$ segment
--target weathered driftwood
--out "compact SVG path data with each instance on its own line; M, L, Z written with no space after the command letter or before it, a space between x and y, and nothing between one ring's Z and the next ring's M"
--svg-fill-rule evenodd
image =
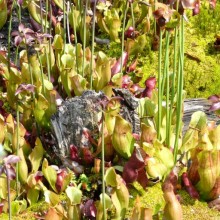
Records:
M71 167L72 161L68 160L68 155L70 155L70 145L74 144L77 148L86 147L90 148L90 142L87 135L85 131L89 131L93 137L98 136L98 126L101 122L102 102L106 100L105 95L101 92L97 93L93 91L87 91L80 97L75 97L68 100L62 103L57 112L51 119L52 126L57 145L54 146L54 150L59 159L67 166L73 168ZM122 97L121 102L121 110L120 112L121 116L131 123L134 133L138 133L140 130L140 121L135 110L138 105L138 101L128 90L118 89L114 90L116 96ZM206 113L208 120L218 121L219 118L209 111L210 103L205 99L187 99L184 103L184 113L183 120L184 124L183 133L185 132L188 127L192 114L197 111L202 111Z
M53 147L55 153L62 162L70 167L71 161L68 161L68 156L70 153L70 145L72 144L78 147L89 147L90 142L89 142L85 132L87 128L93 134L97 134L99 121L99 114L102 109L101 102L106 98L102 92L97 93L93 91L87 91L80 97L75 97L68 100L63 103L59 108L56 114L52 116L51 121L53 132L55 136L57 145Z
M188 128L189 123L191 119L191 116L194 112L199 111L203 111L207 116L207 120L210 121L214 121L218 124L220 123L220 119L217 115L210 111L209 110L211 103L206 99L202 98L198 98L196 99L186 99L184 102L184 111L183 120L184 124L183 133L185 133L185 132Z

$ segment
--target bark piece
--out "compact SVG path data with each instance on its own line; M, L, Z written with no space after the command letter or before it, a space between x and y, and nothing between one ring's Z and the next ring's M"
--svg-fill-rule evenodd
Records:
M58 109L57 113L53 115L51 119L52 129L56 144L54 146L54 151L58 158L62 161L63 165L67 166L70 168L72 168L73 161L70 160L70 145L74 145L78 148L86 147L90 149L91 145L88 137L86 133L87 131L93 138L97 138L99 134L98 127L101 121L102 102L106 102L107 98L102 92L97 93L94 91L89 90L84 92L82 96L69 99L63 102L61 106ZM121 97L121 106L120 115L129 122L131 123L132 127L132 132L139 134L140 132L140 120L136 111L136 109L138 106L139 99L135 98L128 90L124 89L114 89L115 96ZM213 113L209 111L210 103L205 99L188 99L184 101L184 113L183 120L184 124L183 133L185 133L191 119L192 114L197 111L202 111L207 114L208 122L213 120L217 122L217 124L220 123L220 119Z
M82 147L86 147L90 148L90 143L87 137L84 133L85 129L90 132L91 136L98 134L99 114L100 115L102 109L101 105L101 101L105 99L105 95L101 92L97 93L94 91L87 90L89 91L85 91L81 97L75 97L68 100L63 103L59 108L56 114L52 115L51 121L53 132L55 136L57 144L54 148L55 153L62 161L66 160L70 154L70 145L72 144L78 147L78 148Z

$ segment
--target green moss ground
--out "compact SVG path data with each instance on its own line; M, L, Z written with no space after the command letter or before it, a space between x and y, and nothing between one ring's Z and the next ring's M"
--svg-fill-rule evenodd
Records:
M201 97L206 98L211 95L220 93L220 51L215 51L214 46L215 38L216 34L220 34L220 22L219 24L220 16L220 3L218 2L215 10L209 9L209 3L202 1L201 13L196 16L192 17L192 11L188 9L187 16L188 20L185 24L185 44L184 51L185 49L184 82L184 89L186 90L188 98L196 98ZM144 81L150 76L157 76L158 70L158 51L151 51L152 39L153 38L151 34L146 34L147 45L145 47L144 51L137 55L138 61L137 68L137 72L144 76L140 84L144 87ZM121 57L121 44L112 42L109 49L107 48L103 48L109 57ZM170 55L170 75L173 71L173 40L174 33L171 33L171 45L169 53Z
M207 97L211 95L216 93L220 93L220 52L215 50L214 47L215 38L216 34L220 33L220 26L219 24L220 14L216 12L220 10L220 4L218 4L215 11L209 9L209 5L204 3L201 9L201 14L194 17L191 17L189 22L185 26L185 31L186 35L185 40L185 52L191 55L200 61L196 61L187 57L185 59L185 88L189 97Z
M38 203L33 205L29 207L23 212L18 215L14 216L12 216L12 220L20 220L25 219L30 220L34 220L38 219L36 217L37 214L40 214L48 210L49 205L47 204L49 203L47 203L43 201L44 202L38 202ZM3 214L0 215L0 219L3 220L8 220L8 214L3 213Z
M184 84L184 89L186 90L188 98L195 98L202 97L206 98L211 95L220 93L220 51L215 51L214 46L215 38L216 34L220 34L220 26L219 22L220 18L220 4L218 3L216 7L215 11L209 9L209 5L207 1L205 4L202 4L201 12L199 15L192 17L191 15L191 11L188 12L188 22L185 22L185 47ZM150 76L155 75L156 77L158 70L158 52L151 51L148 46L145 53L140 55L139 60L139 65L144 75L143 81ZM170 74L172 74L173 68L173 49L171 45L170 50ZM151 36L148 39L149 44L151 44ZM173 42L173 33L170 41Z
M183 220L220 220L220 212L214 209L210 209L207 204L206 202L202 201L195 200L190 197L186 191L182 190L178 191L179 196L180 194L182 208L183 212ZM139 195L137 194L141 194L141 202L143 205L143 207L151 208L152 209L154 214L159 213L160 213L162 217L162 211L164 207L165 203L163 198L163 194L160 183L159 183L151 187L148 187L146 191L145 191L139 187L138 191L133 189L132 191L133 199L130 200L130 207L134 207L135 198ZM128 211L128 215L131 213L132 209Z
M183 220L197 220L195 219L202 220L219 220L220 218L220 212L214 209L211 209L208 207L206 202L204 202L196 200L196 201L191 198L190 197L187 192L182 190L179 193L182 199L181 201L183 212Z

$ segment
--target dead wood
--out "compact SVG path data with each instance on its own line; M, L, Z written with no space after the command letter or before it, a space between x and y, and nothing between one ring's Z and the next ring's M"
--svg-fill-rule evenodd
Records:
M99 136L98 127L101 122L102 102L107 100L103 92L96 93L95 91L91 91L87 90L89 91L84 92L82 96L69 99L62 103L57 112L51 119L52 129L56 140L56 144L54 148L55 153L62 162L67 166L71 168L72 161L68 159L70 154L70 145L72 144L79 148L85 147L90 148L91 144L87 134L89 133L95 140ZM133 129L133 133L140 133L140 121L136 111L138 104L138 99L133 96L128 90L122 89L114 89L115 96L121 96L121 110L120 112L121 116L131 123ZM219 118L213 113L209 111L210 104L207 99L203 99L188 99L184 101L184 110L183 123L184 121L183 133L185 133L187 129L193 113L197 111L201 111L205 112L209 121L216 121L220 122Z

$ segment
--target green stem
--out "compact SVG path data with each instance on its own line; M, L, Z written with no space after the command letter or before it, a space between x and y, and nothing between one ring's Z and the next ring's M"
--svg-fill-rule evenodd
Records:
M165 58L164 71L163 78L163 82L167 81L166 82L166 121L168 124L169 120L169 116L170 118L169 111L169 95L170 97L169 91L170 87L169 89L169 45L170 35L169 31L166 31L166 41ZM170 134L169 129L170 129L168 125L166 127L166 141L167 147L170 147ZM163 92L163 87L162 90Z
M90 87L91 91L93 87L93 66L94 60L93 62L94 54L94 45L95 29L95 24L96 8L96 0L94 1L93 14L92 29L92 35L91 50L91 54L90 69Z
M78 0L78 4L80 12L82 12L82 14L84 14L83 10L84 11L83 9L84 7L83 6L83 2L85 1L79 0Z
M16 48L15 61L15 65L18 65L18 56L19 48L19 44Z
M30 75L30 82L33 86L34 84L33 73L32 69L30 56L32 56L31 51L29 51L29 49L31 50L31 48L28 48L28 45L26 44L27 57L28 63L28 68ZM36 106L35 101L35 96L36 98L35 93L34 91L32 94L31 92L32 101L33 99L32 106L33 104L32 109L35 109L35 104ZM40 134L40 130L38 124L36 123L37 136L38 135Z
M88 5L88 0L86 0L86 3L84 11L83 22L83 54L82 69L82 75L84 78L85 66L85 58L86 54L85 50L86 46L86 16Z
M120 72L124 71L123 70L123 61L124 45L124 34L125 30L126 16L128 11L129 5L129 1L127 0L126 3L124 13L123 20L122 35L121 50L121 59L120 68Z
M52 58L51 50L52 46L52 40L53 39L49 38L49 66L47 65L48 70L49 68L48 74L48 78L50 82L51 79L51 72L52 66L51 62ZM50 0L50 6L49 4L50 8L50 12L49 27L49 34L52 35L52 5Z
M179 138L181 129L181 125L182 121L181 118L182 114L183 96L183 83L184 77L183 79L184 69L184 19L182 16L181 21L181 31L179 37L180 44L179 51L179 58L178 79L177 103L177 118L176 135L174 149L174 160L175 164L177 160L177 156L179 145L178 146L179 141Z
M77 74L79 74L79 70L78 55L78 47L77 49L78 45L77 34L76 30L75 17L73 17L73 25L74 29L73 27L74 31L74 36L75 44L76 58L76 68ZM73 6L71 10L72 14L73 12Z
M65 0L63 0L63 34L64 48L63 50L65 51L66 41L66 5Z
M4 169L6 170L7 186L8 196L8 206L9 216L9 220L13 219L12 218L11 203L10 188L10 182L8 168Z
M45 47L46 59L47 67L48 79L50 82L51 78L51 74L50 69L51 71L50 66L50 60L48 52L46 46ZM49 50L50 52L50 47Z
M162 54L162 30L160 30L159 47L158 65L158 113L157 130L157 138L160 139L160 130L162 118L162 94L161 92L162 88L161 71Z
M176 85L175 84L176 76L177 60L177 51L178 35L178 30L179 29L175 28L174 41L174 55L173 68L172 83L171 89L172 87L171 94L171 110L172 110L174 102L175 94L175 89Z
M18 17L19 23L21 23L21 7L18 3L17 5Z
M34 85L33 75L30 59L30 54L27 43L26 46L27 55L28 65L28 70L30 74L30 84L33 85ZM35 109L35 93L31 93L32 98L33 100L33 104L32 108Z
M157 23L156 25L156 19L154 17L154 35L156 35L156 27ZM154 0L153 12L154 11L156 11L156 4L157 0ZM160 29L160 31L161 31L161 30Z
M177 59L177 47L178 37L177 39L178 30L179 29L175 28L174 39L174 56L173 67L173 71L171 85L171 96L170 107L168 127L169 127L169 132L171 135L171 130L172 118L174 102L175 95L175 91L176 83L175 84L176 76Z
M11 11L10 19L9 21L8 36L8 71L10 74L10 64L11 50L10 51L11 43L11 37L12 23L12 19L13 9L16 1L14 0L12 4Z
M26 44L27 57L28 61L28 68L30 75L30 82L33 86L34 85L33 74L30 61L30 57L28 45Z
M44 82L43 71L43 67L42 62L39 55L39 53L37 50L37 54L38 60L40 64L41 78L42 83L43 95L45 95L45 87Z
M49 8L50 10L49 25L49 33L52 34L52 15L53 17L52 8L52 0L50 0ZM50 39L51 39L51 38L50 37Z
M18 156L20 141L19 135L20 137L19 131L20 127L19 129L19 120L20 122L19 113L19 105L17 101L16 106L16 121L17 125L16 136L17 140L16 147L16 155ZM18 184L19 180L18 175L18 163L16 163L16 198L18 195Z
M133 2L129 4L132 4L130 5L131 9L132 25L132 27L135 28L135 22L134 15Z
M168 42L167 43L168 39L168 33L166 30L166 36L165 40L166 38L165 47L166 45L165 50L165 55L164 64L163 75L162 80L161 93L163 97L165 87L166 77L166 73L168 68L169 54L169 44L167 44Z
M44 32L47 33L47 20L49 8L48 0L46 0L46 7L45 20L45 27ZM42 18L42 20L43 20L43 19Z
M75 6L78 11L80 11L80 4L79 0L76 0L75 2Z
M42 11L43 7L42 4L42 0L40 0L40 12L41 18L42 18L43 18L43 9ZM42 19L41 19L41 29L42 33L44 30L43 19Z
M69 17L68 17L70 10L70 3L71 2L67 1L67 32L68 38L68 42L71 43L70 34L69 21Z
M105 150L104 135L104 113L102 111L102 134L101 138L102 142L101 148L102 146L102 155L101 153L102 161L102 194L103 210L103 218L104 220L108 219L106 217L106 211L105 196L105 182L104 178L105 174Z

